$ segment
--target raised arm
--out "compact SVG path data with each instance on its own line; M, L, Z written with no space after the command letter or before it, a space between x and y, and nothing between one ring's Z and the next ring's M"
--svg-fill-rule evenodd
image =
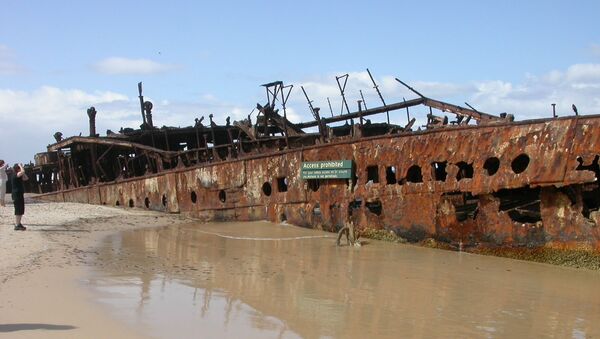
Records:
M28 180L28 176L26 175L25 170L23 166L23 164L20 164L18 165L20 169L18 173L17 172L17 177L19 177L26 181Z

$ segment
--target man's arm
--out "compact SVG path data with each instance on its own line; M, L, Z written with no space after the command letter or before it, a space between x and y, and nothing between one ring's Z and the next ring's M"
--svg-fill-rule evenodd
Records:
M28 180L28 176L26 175L25 170L22 164L19 164L20 171L19 172L16 176L22 178L23 181L27 181Z

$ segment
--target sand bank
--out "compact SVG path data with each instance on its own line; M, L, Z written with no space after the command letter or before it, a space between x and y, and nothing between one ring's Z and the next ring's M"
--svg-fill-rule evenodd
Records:
M10 203L0 209L0 337L21 338L29 337L60 338L135 338L138 334L114 318L93 300L85 286L86 263L90 258L95 244L106 235L125 230L190 222L180 216L148 211L116 209L109 207L70 203L33 203L29 198L23 222L28 231L14 231L13 207Z

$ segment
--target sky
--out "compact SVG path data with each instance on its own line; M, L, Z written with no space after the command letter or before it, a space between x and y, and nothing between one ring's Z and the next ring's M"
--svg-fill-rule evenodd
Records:
M388 104L416 97L393 79L398 77L426 96L460 105L467 102L482 111L494 114L505 112L514 114L518 120L551 116L554 102L560 116L572 114L571 105L576 104L580 114L600 114L600 1L323 1L111 1L48 1L0 0L0 158L10 163L32 161L35 153L44 152L58 130L67 136L89 134L86 110L93 105L97 110L97 131L104 136L107 129L117 131L122 127L138 128L141 123L137 87L138 82L143 81L145 98L154 103L153 119L156 126L190 126L198 117L214 114L216 123L224 124L227 115L236 121L245 118L258 103L265 104L266 96L262 84L278 80L293 86L287 110L288 117L295 122L312 120L311 115L300 86L304 86L314 106L321 107L322 114L330 114L327 98L331 100L333 111L339 115L342 103L334 76L349 74L346 94L350 106L355 108L362 90L368 108L381 103L365 70L369 68ZM404 112L391 115L392 123L406 124ZM422 118L426 113L425 108L416 108L410 113Z

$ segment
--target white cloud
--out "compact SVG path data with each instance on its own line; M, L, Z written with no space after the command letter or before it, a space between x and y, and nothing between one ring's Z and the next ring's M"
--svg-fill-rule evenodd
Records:
M44 146L53 142L52 135L57 131L61 131L65 136L82 134L88 135L88 118L85 110L91 106L95 106L99 111L97 126L101 127L108 123L113 128L116 121L126 120L132 111L114 110L103 111L108 107L113 107L126 104L131 101L124 95L109 91L89 93L78 89L64 89L48 86L44 86L33 91L17 91L9 89L0 89L0 119L2 123L0 135L6 140L19 140L14 143L7 143L7 148L3 148L4 157L9 159L13 162L18 161L24 162L32 159L35 153L45 151Z
M567 70L566 75L567 81L574 82L599 81L597 80L600 79L600 64L577 64L570 66Z
M109 57L93 65L93 68L100 73L112 75L140 75L161 73L171 71L180 68L178 65L168 64L163 64L147 59L133 59L118 57Z
M538 77L531 77L521 84L506 84L502 90L475 93L475 98L474 102L492 112L505 111L515 114L517 118L521 119L547 117L551 116L551 104L556 102L558 115L571 115L571 105L576 104L581 114L600 114L600 94L597 90L600 86L600 64L576 64L569 67L563 72L555 70Z
M67 124L72 120L76 120L82 117L86 117L86 109L92 105L99 105L121 101L128 101L127 96L112 92L103 92L87 93L81 90L75 89L62 89L48 86L44 86L32 92L20 91L16 91L8 89L0 89L0 117L3 121L28 123L32 125L54 127L61 126Z
M0 45L0 75L13 75L23 73L26 69L16 61L16 56L13 50L4 45Z

